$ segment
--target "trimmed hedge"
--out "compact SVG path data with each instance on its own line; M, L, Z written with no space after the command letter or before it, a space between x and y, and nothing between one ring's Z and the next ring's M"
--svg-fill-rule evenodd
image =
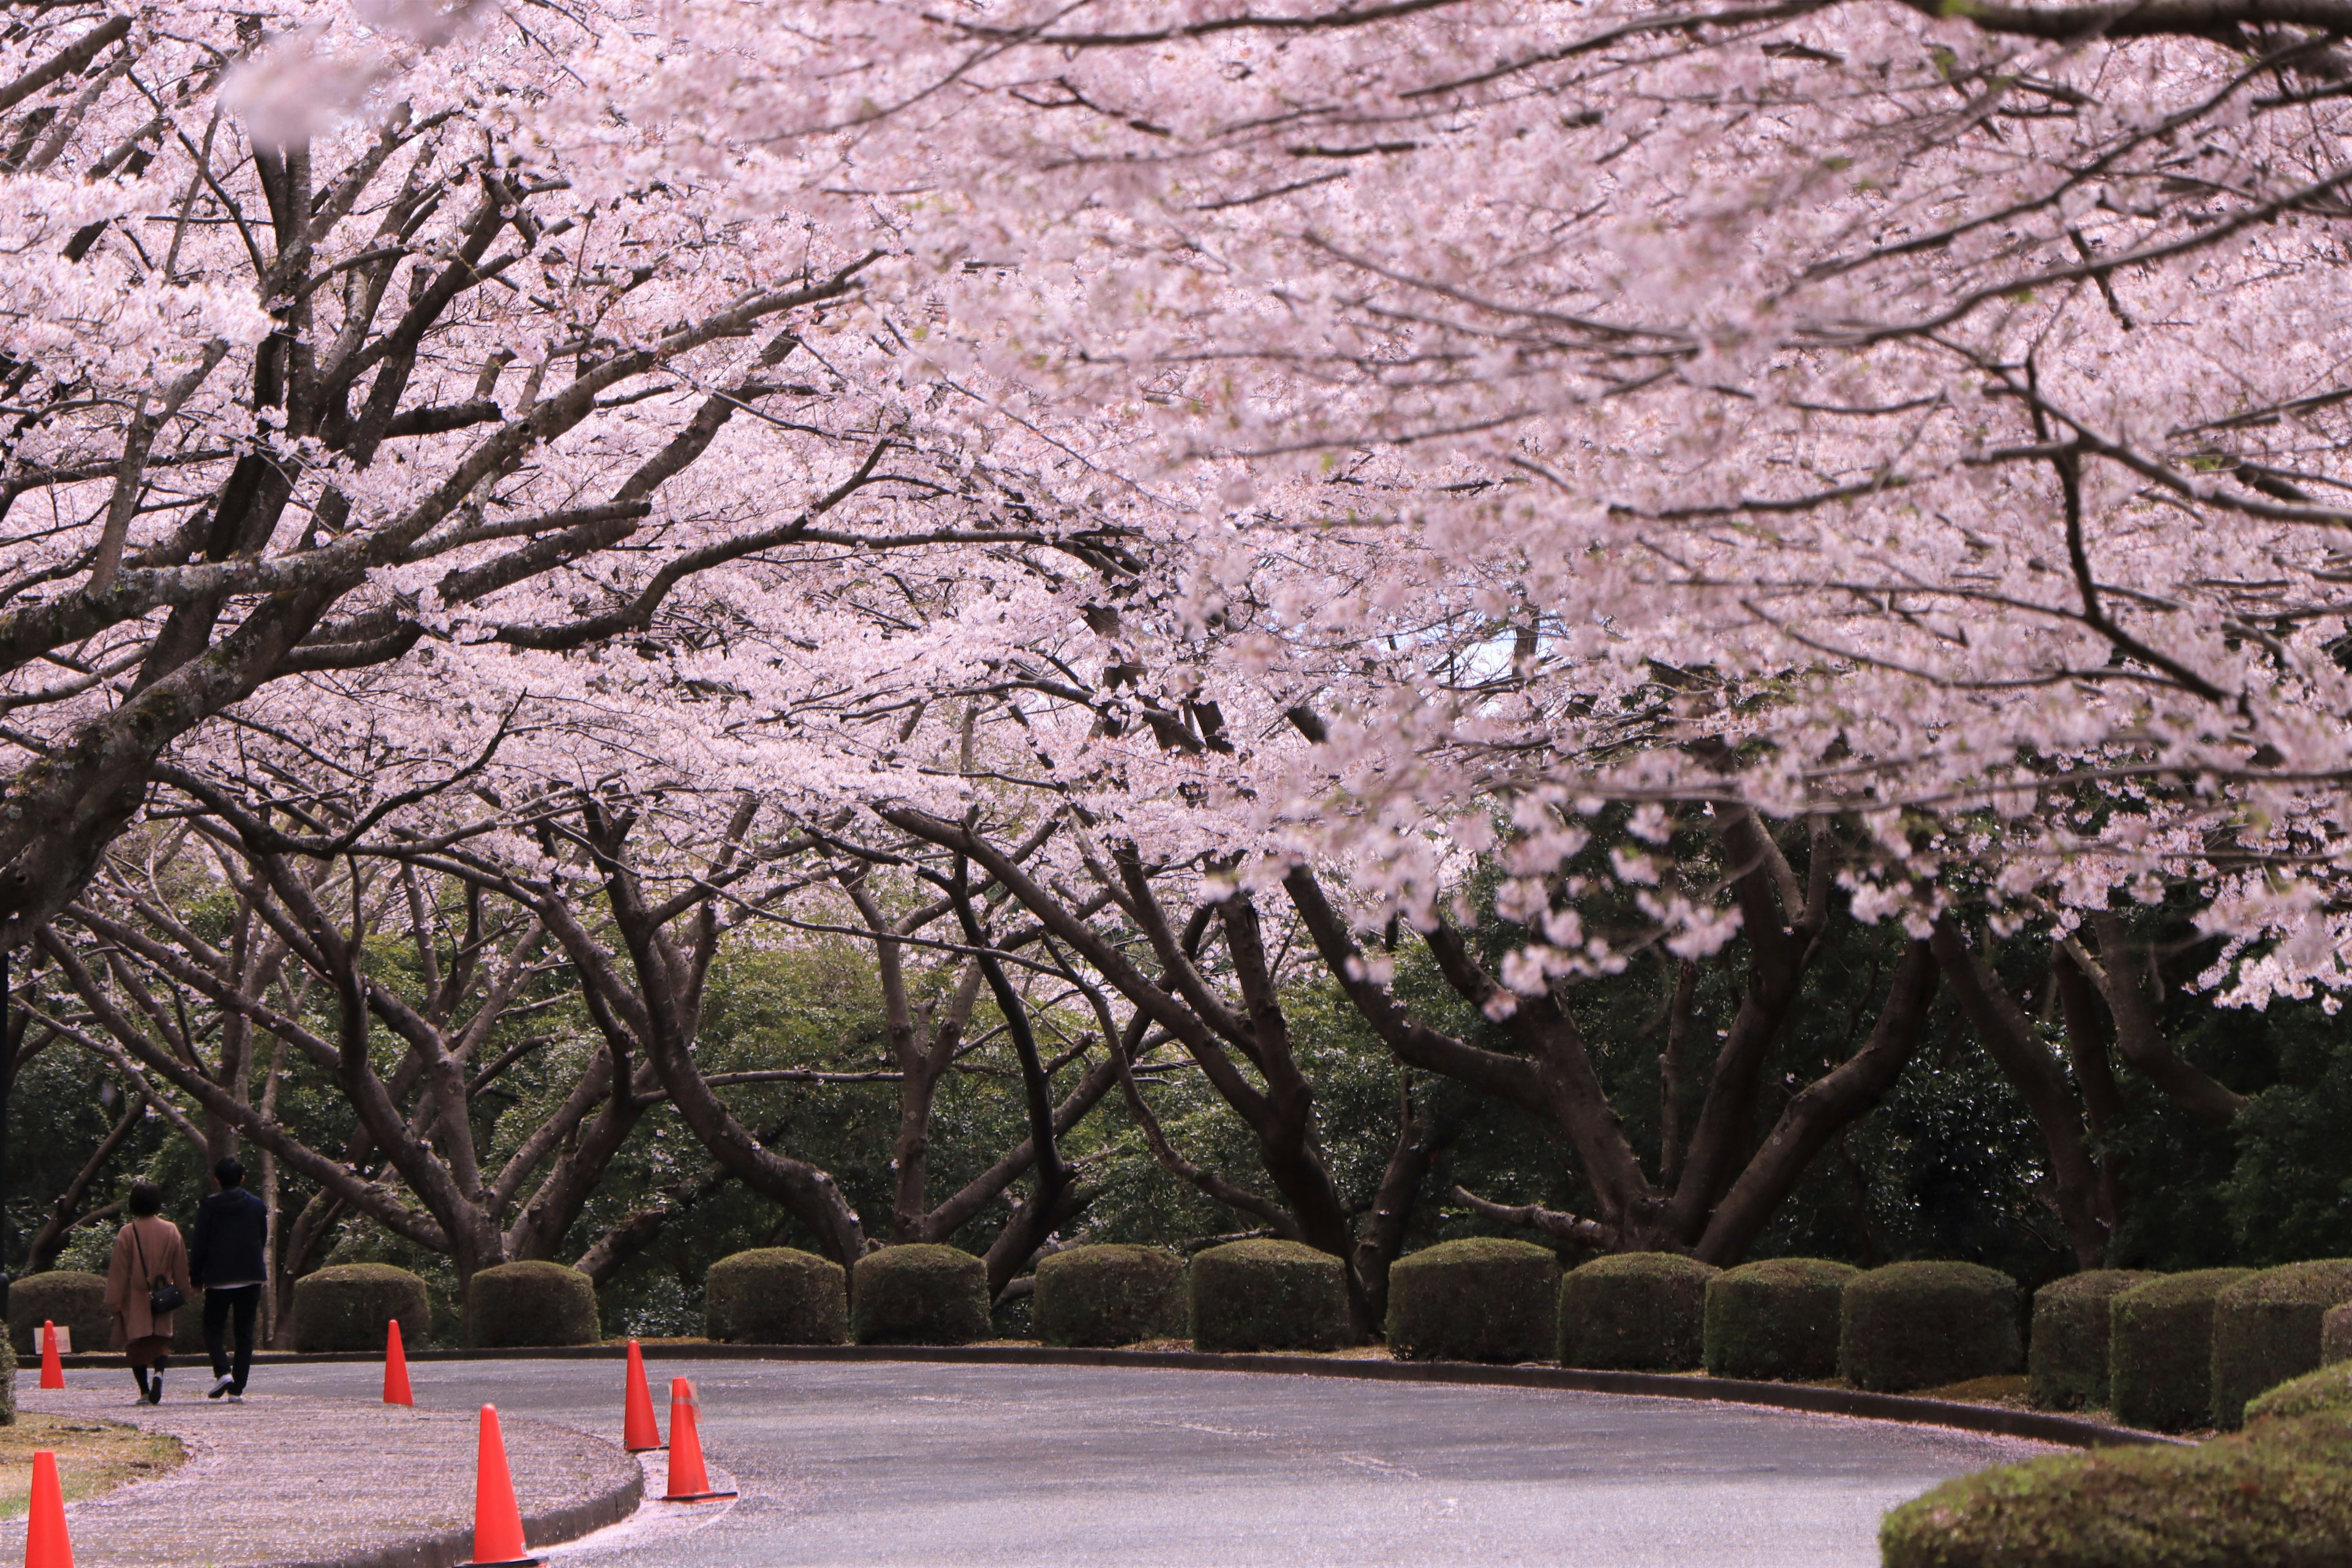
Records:
M9 1342L6 1322L0 1321L0 1426L15 1425L16 1417L16 1379L17 1362L13 1344Z
M2352 1359L2352 1303L2345 1303L2329 1309L2322 1319L2321 1358L2323 1366Z
M1153 1247L1109 1244L1072 1247L1039 1260L1031 1306L1034 1330L1044 1345L1064 1347L1114 1347L1146 1340L1182 1337L1185 1315L1183 1262L1173 1253Z
M1550 1353L1557 1343L1561 1265L1551 1249L1521 1240L1474 1237L1443 1243L1395 1260L1389 1274L1386 1330L1391 1352L1400 1360L1441 1360L1507 1363L1539 1360Z
M2298 1418L2330 1411L2352 1411L2352 1365L2332 1364L2271 1389L2249 1402L2245 1407L2245 1418L2250 1430L2264 1420Z
M288 1327L293 1348L299 1352L383 1352L389 1322L399 1321L404 1350L422 1348L427 1342L432 1325L426 1283L411 1271L383 1263L359 1263L327 1267L298 1279L294 1285ZM539 1342L506 1341L509 1344Z
M472 1276L467 1300L467 1335L469 1345L478 1348L511 1348L599 1343L601 1333L594 1287L587 1275L569 1267L547 1261L523 1261L487 1268Z
M2036 1407L2053 1409L2104 1407L2108 1400L2110 1308L2115 1296L2157 1277L2146 1271L2093 1270L2053 1281L2034 1292L2029 1352L2030 1399Z
M1627 1253L1596 1258L1568 1272L1562 1280L1559 1321L1559 1357L1562 1366L1607 1370L1676 1372L1699 1366L1703 1361L1705 1298L1709 1283L1720 1271L1693 1258L1664 1253Z
M991 1318L985 1266L980 1258L952 1247L931 1243L882 1247L857 1259L853 1275L851 1332L856 1343L957 1345L990 1337Z
M1704 1367L1711 1376L1759 1380L1826 1379L1836 1373L1843 1289L1860 1270L1850 1265L1818 1258L1773 1258L1747 1264L1724 1271L1706 1283L1704 1302Z
M2117 1295L2110 1302L2110 1409L2124 1425L2165 1431L2179 1431L2208 1425L2212 1411L2211 1353L2214 1301L2222 1290L2250 1275L2247 1269L2218 1268L2167 1275Z
M69 1332L75 1352L104 1352L112 1346L112 1319L105 1304L106 1281L102 1275L73 1270L52 1270L14 1280L9 1286L10 1341L18 1356L37 1359L39 1331L45 1320Z
M2015 1373L2022 1363L2018 1289L2007 1274L1976 1265L1944 1260L1898 1263L1859 1274L1846 1283L1841 1301L1840 1373L1857 1388L1881 1392L1901 1392Z
M2321 1325L2328 1308L2352 1300L2352 1259L2323 1259L2286 1265L2263 1271L2229 1286L2216 1298L2212 1331L2212 1394L2214 1424L2227 1430L2240 1426L2246 1402L2256 1394L2321 1365Z
M2352 1558L2352 1426L2342 1413L2263 1423L2261 1431L2188 1447L2107 1449L1998 1468L1947 1483L1887 1514L1880 1536L1885 1568L2336 1568Z
M189 1291L185 1304L175 1310L171 1353L175 1356L205 1354L203 1319L205 1292L204 1287L198 1286ZM260 1348L259 1328L257 1322L257 1348ZM229 1336L233 1342L233 1319Z
M767 1344L839 1344L846 1340L848 1321L847 1274L837 1263L798 1249L770 1247L737 1252L710 1266L705 1279L706 1337L724 1342Z
M1350 1338L1346 1275L1339 1259L1303 1244L1273 1238L1255 1238L1208 1248L1194 1257L1190 1272L1190 1324L1195 1349L1210 1352L1304 1350L1323 1351L1338 1348Z

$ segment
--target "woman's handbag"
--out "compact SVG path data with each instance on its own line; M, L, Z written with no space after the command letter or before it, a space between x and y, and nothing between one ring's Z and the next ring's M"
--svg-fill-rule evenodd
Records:
M184 1292L167 1277L149 1275L148 1279L151 1314L157 1316L170 1313L184 1304L186 1300ZM142 1244L135 1224L130 1226L142 1275L146 1274Z

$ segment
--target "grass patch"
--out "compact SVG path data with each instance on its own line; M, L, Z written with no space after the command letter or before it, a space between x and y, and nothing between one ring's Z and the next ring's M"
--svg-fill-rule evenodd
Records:
M69 1503L134 1481L156 1478L181 1465L186 1457L179 1440L167 1435L146 1433L125 1424L86 1417L21 1412L15 1425L0 1427L0 1519L18 1518L27 1510L34 1452L46 1448L56 1452L65 1498Z

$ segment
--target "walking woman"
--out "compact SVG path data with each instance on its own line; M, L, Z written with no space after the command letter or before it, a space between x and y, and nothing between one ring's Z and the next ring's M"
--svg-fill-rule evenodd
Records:
M161 1215L162 1192L156 1183L142 1180L133 1184L127 1205L131 1217L120 1230L115 1240L107 1279L106 1304L113 1315L115 1334L125 1349L143 1401L160 1405L173 1330L173 1310L185 1302L191 1285L185 1247L177 1226Z

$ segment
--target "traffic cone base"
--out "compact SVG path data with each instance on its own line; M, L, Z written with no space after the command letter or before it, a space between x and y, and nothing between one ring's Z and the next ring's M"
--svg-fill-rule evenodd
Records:
M664 1449L665 1446L656 1422L639 1342L635 1338L628 1342L625 1404L624 1448L631 1454Z
M40 1389L62 1391L66 1387L53 1321L44 1321L41 1336L41 1369L37 1385Z
M707 1473L698 1439L698 1404L690 1380L676 1377L672 1381L672 1405L667 1484L662 1500L667 1502L697 1502L737 1497L736 1490L713 1489Z
M487 1404L481 1409L478 1450L478 1477L472 1558L459 1568L522 1568L545 1562L528 1552L497 1411Z
M29 1499L25 1568L73 1568L73 1554L64 1510L60 1480L53 1450L39 1450L35 1453Z
M414 1407L414 1402L399 1321L395 1318L388 1321L383 1398L385 1404Z

